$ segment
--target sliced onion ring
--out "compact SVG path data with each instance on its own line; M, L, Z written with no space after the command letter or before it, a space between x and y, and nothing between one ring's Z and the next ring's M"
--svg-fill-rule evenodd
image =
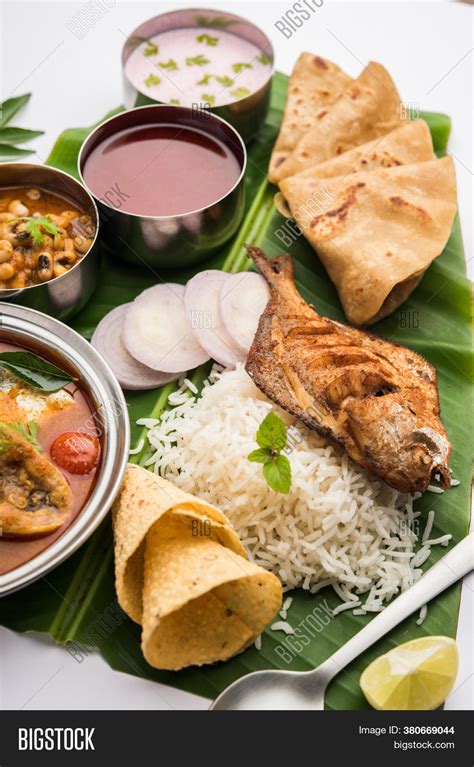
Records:
M219 297L221 318L228 333L243 354L247 356L255 336L260 318L270 297L270 292L266 280L260 275L254 272L243 272L229 275L229 280L222 285Z
M192 369L209 360L209 355L199 343L188 322L184 306L184 288L181 284L164 283L152 287L141 293L127 309L124 320L124 342L131 355L140 362L155 370L163 371L167 373L178 373Z
M123 388L130 390L142 390L156 388L176 379L178 375L165 373L154 370L140 363L128 352L123 339L123 333L124 317L129 304L125 304L112 309L100 322L92 335L91 343L107 363Z
M216 270L206 270L195 275L186 285L184 300L188 321L199 342L213 359L225 367L234 368L239 361L244 361L245 357L225 328L220 314L219 297L222 286L227 283L230 275L222 271Z

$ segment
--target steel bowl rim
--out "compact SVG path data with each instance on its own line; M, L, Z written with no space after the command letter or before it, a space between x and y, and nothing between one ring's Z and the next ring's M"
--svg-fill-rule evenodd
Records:
M99 475L90 496L78 514L63 534L30 560L0 576L0 596L4 595L25 587L59 565L73 554L92 534L107 515L121 485L127 464L130 441L130 426L126 402L121 388L108 365L90 344L78 333L58 320L33 309L0 301L0 331L5 330L37 340L45 347L53 350L78 368L85 381L87 388L102 407L100 422L106 436L106 445ZM111 419L107 406L110 397L119 405Z
M199 12L217 13L233 17L250 26L257 30L266 40L270 48L271 56L271 65L269 75L259 88L244 98L237 101L233 100L217 106L208 108L211 114L215 114L213 110L231 106L236 103L244 103L269 85L272 79L275 71L275 53L273 44L269 37L260 26L241 15L225 11L218 11L217 9L200 7L189 7L157 14L147 19L137 26L133 30L128 36L122 48L121 61L123 76L132 87L144 97L150 98L137 87L129 78L125 70L125 64L124 57L128 40L133 37L138 29L148 23L162 17L171 16L188 11ZM161 103L166 106L174 106L166 104L166 101ZM239 37L237 33L232 33ZM157 102L157 106L161 102Z
M221 202L233 193L243 181L248 163L248 154L244 141L236 129L227 121L213 112L209 112L210 118L226 125L237 138L241 146L243 158L241 171L238 178L232 187L223 195L209 204L194 210L166 216L156 216L133 213L117 208L112 207L98 197L94 198L99 200L101 205L114 213L129 216L143 220L158 221L164 221L176 219L181 219L204 212ZM95 196L84 179L81 167L83 152L89 140L105 125L125 115L151 109L185 110L192 113L192 108L188 107L157 103L144 105L120 112L106 119L98 125L94 129L87 137L82 144L78 155L77 164L78 172L82 183L89 195Z
M17 295L25 291L58 283L74 271L87 257L94 247L99 238L99 228L100 222L97 204L92 194L83 182L78 180L73 176L65 171L59 169L52 166L42 165L38 163L0 163L0 167L8 166L26 168L38 168L54 174L59 174L71 180L75 185L80 187L87 195L91 201L96 220L96 231L92 243L86 252L72 268L63 274L44 283L25 286L21 288L12 288L0 289L0 303L2 300L2 296L12 296Z

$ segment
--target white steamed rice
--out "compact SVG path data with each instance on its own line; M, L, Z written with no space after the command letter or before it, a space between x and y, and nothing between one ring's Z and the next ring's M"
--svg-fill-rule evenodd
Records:
M227 515L253 560L278 575L286 591L299 586L314 593L330 584L344 603L337 611L353 608L355 613L377 612L396 594L412 585L422 574L421 566L429 556L434 513L430 512L427 534L420 551L414 551L418 539L413 523L420 513L413 510L413 496L400 493L368 475L337 448L324 442L316 435L298 430L298 424L270 401L256 387L241 365L235 371L223 371L215 365L200 397L187 379L170 397L171 409L163 413L160 420L144 419L138 422L148 428L148 438L154 450L147 466L185 490L213 503ZM256 447L255 434L264 417L273 409L289 426L291 449L288 454L292 472L291 490L285 495L271 490L263 477L261 465L250 462L246 457Z

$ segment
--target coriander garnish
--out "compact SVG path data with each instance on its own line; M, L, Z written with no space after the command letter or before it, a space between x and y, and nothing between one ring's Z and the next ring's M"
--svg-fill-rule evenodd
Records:
M210 80L213 75L211 74L205 74L201 80L196 83L198 85L206 85L210 84Z
M217 37L213 37L205 33L198 36L197 36L196 40L200 43L204 43L209 46L217 46L218 42L218 38Z
M206 64L211 63L210 62L204 55L200 54L194 57L190 57L186 58L186 62L187 66L194 66L192 65L202 66Z
M196 21L198 26L218 29L220 28L225 29L237 23L235 20L228 20L222 17L216 17L212 18L204 16L198 16Z
M244 87L235 88L235 89L229 92L236 100L242 99L250 94L250 90Z
M44 240L44 236L43 229L47 234L56 235L60 234L58 225L54 223L49 215L44 215L35 217L28 216L15 218L15 221L25 223L25 230L31 237L35 245L41 245Z
M215 96L208 94L202 94L201 99L203 102L209 104L209 106L213 106L215 103Z
M158 62L158 66L160 69L164 69L170 71L175 71L179 69L179 68L175 60L170 58L167 62Z
M256 441L259 447L247 456L250 461L263 463L263 476L271 489L281 493L288 493L291 486L291 467L288 458L280 453L287 444L287 431L284 422L275 413L270 412L261 423L256 435Z
M253 66L249 63L238 62L232 65L232 67L233 71L237 73L237 74L241 72L245 69L249 69Z
M2 423L1 425L11 429L17 432L27 440L36 450L41 452L41 448L37 438L38 432L38 423L32 419L26 424L20 421L16 422Z
M154 56L158 54L159 50L157 45L148 40L147 42L146 40L146 46L144 50L144 55L148 57Z
M216 76L215 80L225 87L229 87L233 85L234 81L229 77L226 75L222 76Z
M154 74L150 74L145 80L144 82L147 87L156 86L154 85L159 85L161 81L159 77Z

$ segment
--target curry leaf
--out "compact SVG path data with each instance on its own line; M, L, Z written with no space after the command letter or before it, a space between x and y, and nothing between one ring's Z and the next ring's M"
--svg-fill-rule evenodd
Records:
M20 109L29 101L31 94L30 93L8 99L0 104L0 126L5 126Z
M16 127L5 127L14 116L29 100L31 94L24 94L24 95L8 99L0 104L0 160L6 160L15 159L34 153L31 148L21 149L14 146L34 139L43 134L43 131L34 131Z
M22 143L32 140L44 134L44 131L37 131L29 130L17 127L0 127L0 143L15 145L15 144Z
M23 352L6 352L0 353L0 366L31 386L46 392L55 392L75 380L72 376L34 354L30 352Z
M264 476L269 486L278 493L288 493L291 486L291 468L290 463L287 457L282 455L278 455L270 461L264 464L263 469Z
M29 149L22 149L6 144L0 144L0 160L7 159L16 159L28 155L33 154L35 150Z

